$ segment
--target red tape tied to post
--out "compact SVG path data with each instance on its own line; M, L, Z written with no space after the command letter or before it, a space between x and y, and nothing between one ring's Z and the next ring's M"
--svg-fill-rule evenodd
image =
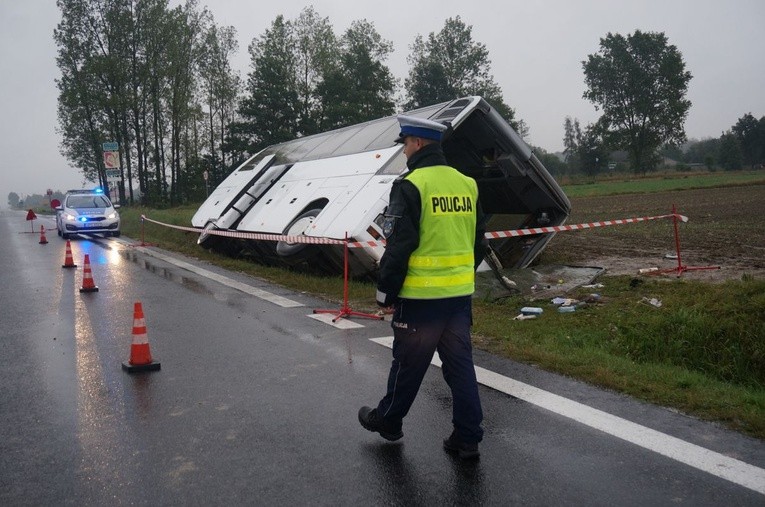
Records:
M162 226L184 231L240 239L271 241L282 241L290 243L297 243L335 245L343 245L346 241L342 239L315 237L300 235L283 235L255 233L227 230L206 229L178 226L156 221L141 214L141 219ZM488 239L494 239L581 230L640 222L660 219L675 218L683 222L688 222L688 217L674 213L663 215L646 217L610 220L570 225L488 232L484 235ZM384 240L379 241L348 241L348 248L368 248L386 245Z

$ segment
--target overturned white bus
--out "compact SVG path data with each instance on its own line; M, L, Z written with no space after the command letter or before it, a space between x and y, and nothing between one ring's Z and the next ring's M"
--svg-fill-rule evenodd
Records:
M382 219L392 182L407 169L401 145L394 143L400 129L395 115L372 121L267 147L234 170L214 191L193 216L192 224L199 228L344 239L346 235L352 241L373 241L382 239ZM490 217L487 231L562 225L570 214L570 201L529 147L499 114L482 97L466 97L405 113L452 125L442 143L448 163L477 181L484 212ZM234 239L203 233L199 239L200 245L233 255L246 255L259 262L327 273L343 273L343 250L341 246ZM493 268L525 268L544 248L552 234L490 239L491 254L487 257ZM374 278L384 246L350 249L349 267L352 276Z

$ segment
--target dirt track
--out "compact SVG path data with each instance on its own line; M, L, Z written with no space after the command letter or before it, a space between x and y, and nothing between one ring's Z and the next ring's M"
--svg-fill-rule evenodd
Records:
M704 266L721 266L720 270L696 270L684 272L681 276L701 280L718 281L741 278L744 272L765 280L765 184L735 187L688 190L661 193L572 198L572 215L567 223L572 224L613 219L662 215L670 212L674 203L679 214L689 217L688 223L678 223L682 265L687 267ZM672 220L660 220L580 231L559 233L550 243L540 259L541 263L562 263L606 267L609 274L636 274L638 269L656 267L663 269L677 268L678 261L664 257L676 251Z

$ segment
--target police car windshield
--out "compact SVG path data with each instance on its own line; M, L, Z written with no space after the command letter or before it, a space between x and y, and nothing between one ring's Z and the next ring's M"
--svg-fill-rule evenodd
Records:
M72 195L67 200L67 207L74 208L105 208L110 206L110 204L106 197L102 195Z

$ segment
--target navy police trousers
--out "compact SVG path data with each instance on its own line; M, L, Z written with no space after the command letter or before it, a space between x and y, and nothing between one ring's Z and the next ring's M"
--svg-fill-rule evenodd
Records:
M443 376L451 390L453 401L453 425L460 440L467 443L476 443L482 440L482 412L472 356L470 329L472 321L472 304L471 295L453 298L430 300L403 299L396 305L392 325L394 332L393 359L388 379L386 394L377 407L378 413L391 424L400 425L413 403L435 351L440 354Z

